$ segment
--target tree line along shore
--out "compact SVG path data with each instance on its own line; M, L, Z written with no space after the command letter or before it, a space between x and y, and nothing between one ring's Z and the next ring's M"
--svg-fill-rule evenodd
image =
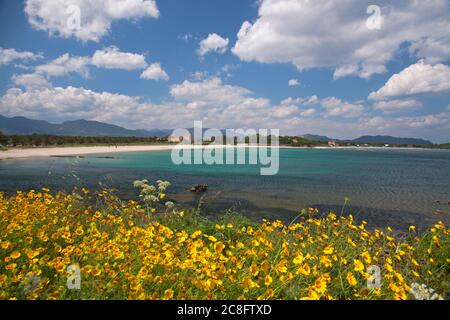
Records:
M155 137L117 136L66 136L42 134L20 135L9 135L5 134L0 131L0 150L5 150L9 148L33 148L37 147L70 146L129 145L141 145L174 144L166 137ZM329 146L333 147L337 146L348 147L405 147L437 149L450 149L450 143L427 145L411 145L376 143L359 143L352 141L315 141L296 136L279 136L279 146L302 147L324 147ZM252 137L246 137L244 142L248 143L252 141ZM271 144L271 136L267 137L267 144ZM209 144L213 141L203 141L203 144ZM256 136L256 141L260 142L260 137ZM238 143L237 138L235 138L235 143Z

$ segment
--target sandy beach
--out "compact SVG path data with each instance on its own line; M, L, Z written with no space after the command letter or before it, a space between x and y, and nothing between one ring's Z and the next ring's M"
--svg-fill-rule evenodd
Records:
M172 150L176 145L140 145L136 146L100 146L78 147L52 147L12 149L5 151L0 151L0 160L7 159L11 159L35 157L67 156L110 153L134 152L149 151L157 151ZM342 149L372 150L381 149L421 149L419 148L402 148L368 147L346 147L342 146L338 147L318 146L314 147L300 147L280 146L279 149L333 149L337 150ZM212 145L208 146L183 146L184 149L190 147L195 149L200 148L211 148L218 147L218 145ZM259 146L253 145L238 145L238 147L247 147L254 148ZM221 147L228 148L233 146L226 145Z
M138 146L100 146L78 147L60 147L24 148L22 149L18 148L5 151L0 151L0 160L5 159L11 159L35 157L67 156L93 154L114 153L133 152L171 150L178 145L140 145ZM211 145L209 146L180 146L183 148L191 148L195 149L200 148L211 148L218 147L218 145ZM233 146L223 146L221 147L228 148ZM246 147L258 147L250 145Z
M0 151L0 159L11 159L35 157L64 156L105 153L135 152L144 151L152 151L171 150L174 145L149 145L145 146L100 146L78 147L63 147L41 148L10 149L6 151Z

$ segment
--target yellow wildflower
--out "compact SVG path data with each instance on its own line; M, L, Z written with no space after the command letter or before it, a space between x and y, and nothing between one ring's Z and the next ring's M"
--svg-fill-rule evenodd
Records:
M271 276L270 275L266 275L265 280L265 284L266 286L270 286L272 284L273 280Z
M358 259L354 259L354 269L356 272L360 272L360 273L364 272L364 264Z
M320 262L323 266L327 268L332 266L332 262L330 258L327 256L320 256L319 261L320 259Z
M311 270L308 264L304 263L306 264L303 264L303 266L299 268L298 272L303 275L308 276L311 272Z
M97 267L92 270L92 275L96 276L100 276L102 272L103 271L99 268Z
M224 245L222 242L216 242L214 245L214 249L217 254L221 254L225 246Z
M213 236L208 236L207 238L212 242L216 242L218 240Z
M17 266L17 264L15 263L10 263L12 264L8 264L5 268L5 269L10 271L15 269Z
M10 246L10 242L8 241L2 241L1 244L1 248L4 249L8 249Z
M259 274L259 270L256 264L252 264L249 268L249 272L254 276L257 276Z
M299 253L294 257L293 262L293 263L297 265L302 263L304 259L303 255L300 253Z
M354 273L348 272L346 278L347 278L347 282L353 287L354 286L356 286L357 282L357 281L354 275L352 274Z
M10 255L12 259L18 259L21 255L22 254L18 251L13 251L15 252L11 253L11 255Z
M167 300L172 299L174 295L174 291L172 289L168 289L166 290L165 291L163 297L163 299Z
M334 248L332 246L328 246L324 248L323 252L325 255L329 255L333 254L334 250Z
M361 256L366 264L370 265L370 264L372 261L372 259L368 251L366 251L362 253Z

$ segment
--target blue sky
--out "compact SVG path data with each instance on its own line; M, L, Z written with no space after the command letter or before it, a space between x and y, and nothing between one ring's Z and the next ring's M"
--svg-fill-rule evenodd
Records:
M445 0L428 0L417 4L410 0L378 1L379 16L367 12L368 7L375 2L348 0L337 2L322 0L312 3L301 0L270 0L256 1L196 0L188 1L166 0L91 1L83 0L2 0L0 6L0 115L23 116L57 122L82 118L108 122L131 128L167 128L192 127L194 120L203 120L205 126L223 128L278 128L285 134L316 133L341 138L349 138L364 134L385 134L426 138L438 142L450 142L450 3ZM80 10L80 25L69 29L67 22L71 15L65 10L73 4ZM379 28L370 28L368 18L378 18Z

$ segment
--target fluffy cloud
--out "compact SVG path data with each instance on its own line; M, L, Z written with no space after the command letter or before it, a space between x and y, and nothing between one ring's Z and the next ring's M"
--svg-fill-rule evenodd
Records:
M200 82L183 81L183 83L171 86L171 94L177 101L194 101L209 104L215 103L217 107L232 104L236 104L246 99L251 93L248 89L242 87L223 84L221 79L217 78L214 78Z
M450 128L450 113L433 114L421 116L407 116L390 118L380 117L372 117L361 120L358 126L362 129L369 131L373 129L386 132L386 130L398 130L397 132L404 131L410 129L409 133L413 136L417 136L417 133L416 129L428 129L436 131L443 128L445 130ZM446 138L448 140L448 134Z
M288 81L288 85L291 86L299 86L300 84L299 80L297 79L292 79Z
M299 104L297 100L291 98L287 98L281 102L279 106L275 107L273 111L273 115L278 118L283 118L297 114L298 114L299 110Z
M51 87L51 84L44 77L39 74L33 73L34 74L29 74L13 75L12 79L15 85L19 86L24 87L27 89L32 89L47 88Z
M198 52L199 56L204 56L210 52L214 52L222 54L226 52L228 46L229 40L228 38L225 39L218 35L214 33L213 34L209 34L208 37L200 41Z
M209 77L209 72L207 71L197 71L190 74L190 78L193 80L198 81L206 79Z
M55 77L62 76L66 75L70 73L78 73L84 77L89 77L89 70L88 65L90 62L90 58L86 57L74 57L66 53L55 59L46 64L40 65L35 67L35 71L40 74L44 74L49 77Z
M450 113L442 113L440 114L435 114L423 116L398 118L398 121L401 122L406 123L406 125L412 128L419 128L428 127L432 128L438 126L445 125L450 130Z
M293 107L297 108L296 116L309 117L316 115L325 118L331 117L338 118L356 118L362 115L365 109L363 104L359 102L355 103L348 102L335 97L329 97L321 99L314 95L314 96L295 98L290 97L283 100L278 107L278 114L286 114L289 110L291 115L295 113Z
M84 56L72 56L67 53L45 64L39 65L34 68L36 73L50 77L63 76L72 73L77 73L86 78L90 76L90 67L93 66L99 68L129 70L142 69L148 67L141 75L141 79L168 80L169 76L161 67L160 63L154 63L148 66L144 55L140 54L125 52L120 51L117 47L109 47L102 50L97 50L92 57Z
M238 57L245 61L256 61L264 63L292 63L299 69L325 67L335 69L335 78L353 75L368 78L373 74L386 72L386 63L392 59L403 44L410 44L409 49L410 53L433 62L447 61L450 57L450 18L450 4L448 0L430 0L420 1L400 0L395 2L383 0L377 2L381 10L381 29L377 30L367 26L367 20L375 18L367 14L367 9L373 2L366 0L344 0L340 1L328 0L317 1L301 0L261 0L259 10L259 17L253 24L247 21L243 23L238 35L238 40L232 50Z
M273 110L273 114L275 117L282 118L286 117L298 112L298 108L296 106L290 105L286 105L288 106L279 106Z
M423 61L419 61L419 62L410 66L399 73L392 76L383 87L376 92L372 92L369 96L369 99L378 100L388 99L394 97L432 92L438 92L450 90L450 67L443 64L437 64L435 65L427 64Z
M312 133L329 135L339 138L347 138L365 134L385 134L419 136L423 133L431 132L431 136L441 135L443 140L448 137L450 126L450 112L434 115L428 115L417 117L369 117L363 116L355 118L351 117L355 112L352 107L360 104L346 102L333 97L320 99L316 96L285 99L278 104L272 104L267 98L257 97L248 89L238 86L226 84L216 77L198 82L185 81L171 87L171 98L156 105L141 98L108 92L96 92L88 89L72 87L28 87L24 89L14 88L8 90L4 96L0 97L0 114L12 116L19 115L56 122L83 118L116 124L131 128L183 128L192 127L194 121L202 120L205 127L232 128L280 128L284 134ZM329 116L329 112L342 116Z
M130 70L146 68L147 64L144 55L126 52L122 52L116 47L113 46L102 50L97 50L94 54L92 58L92 64L99 68L116 69Z
M311 116L313 112L300 106L301 99L287 99L278 105L274 105L266 98L254 97L251 91L242 87L225 84L217 77L199 82L184 81L171 87L172 98L160 104L154 104L143 101L138 97L102 92L97 92L82 88L70 87L42 87L38 89L29 86L24 89L14 88L8 90L4 96L0 98L0 113L7 115L20 115L52 121L59 121L82 118L108 122L135 128L148 128L163 127L167 128L192 127L194 120L203 120L205 125L211 127L252 128L287 128L293 123L301 123L302 111Z
M305 98L300 98L296 100L300 100L303 104L308 106L313 105L321 103L320 102L319 98L315 95Z
M360 103L351 103L335 97L329 97L321 99L314 95L314 96L294 98L290 97L283 100L274 110L278 116L282 115L283 117L288 115L296 117L302 117L307 118L313 116L318 116L324 119L331 117L345 119L357 118L357 117L361 116L364 110L364 106Z
M275 108L273 112L275 117L285 117L289 116L295 118L293 119L298 119L298 117L307 118L317 114L317 110L315 108L311 108L308 106L315 105L319 105L319 99L314 96L314 98L309 97L305 98L295 98L289 97L281 101L280 105Z
M300 115L303 117L310 117L316 114L317 113L316 109L312 108L308 108L310 109L307 109L301 112Z
M152 80L169 80L169 76L168 75L161 67L160 63L153 63L145 70L144 71L140 76L141 79Z
M154 104L143 101L138 97L102 92L97 92L83 88L69 87L65 88L57 87L41 88L37 90L29 87L25 90L17 88L9 89L4 96L0 97L0 114L11 115L19 115L52 121L59 121L82 118L108 122L135 128L150 128L161 127L172 128L192 126L194 120L202 120L211 126L240 125L254 126L264 122L271 117L270 112L272 106L267 99L251 97L250 91L240 87L223 84L218 78L197 83L186 81L181 84L172 86L172 99L161 104Z
M42 55L33 53L28 51L18 51L12 48L8 49L3 49L5 48L0 47L0 66L2 65L6 65L14 61L15 60L34 60L42 58Z
M136 106L137 102L137 98L104 92L100 93L82 88L69 87L65 88L57 87L41 88L38 90L22 90L17 88L9 89L5 95L0 100L0 107L1 113L8 114L17 114L44 119L60 120L84 118L89 119L101 119L104 112L106 116L105 118L111 118L112 113L128 112L130 107Z
M335 97L330 97L320 101L321 106L326 109L326 115L335 117L340 116L350 118L354 118L358 117L362 114L364 110L364 106L359 103L351 103L347 102Z
M160 15L155 0L124 0L120 1L110 0L99 0L95 1L87 0L27 0L25 6L25 11L28 17L29 23L36 29L45 31L52 35L56 35L65 38L74 37L83 41L99 41L101 37L107 35L114 20L129 19L135 20L148 17L156 18Z
M409 99L405 100L396 100L384 101L380 101L374 104L374 108L382 111L385 113L392 113L413 110L422 107L422 103L416 100L412 99Z

